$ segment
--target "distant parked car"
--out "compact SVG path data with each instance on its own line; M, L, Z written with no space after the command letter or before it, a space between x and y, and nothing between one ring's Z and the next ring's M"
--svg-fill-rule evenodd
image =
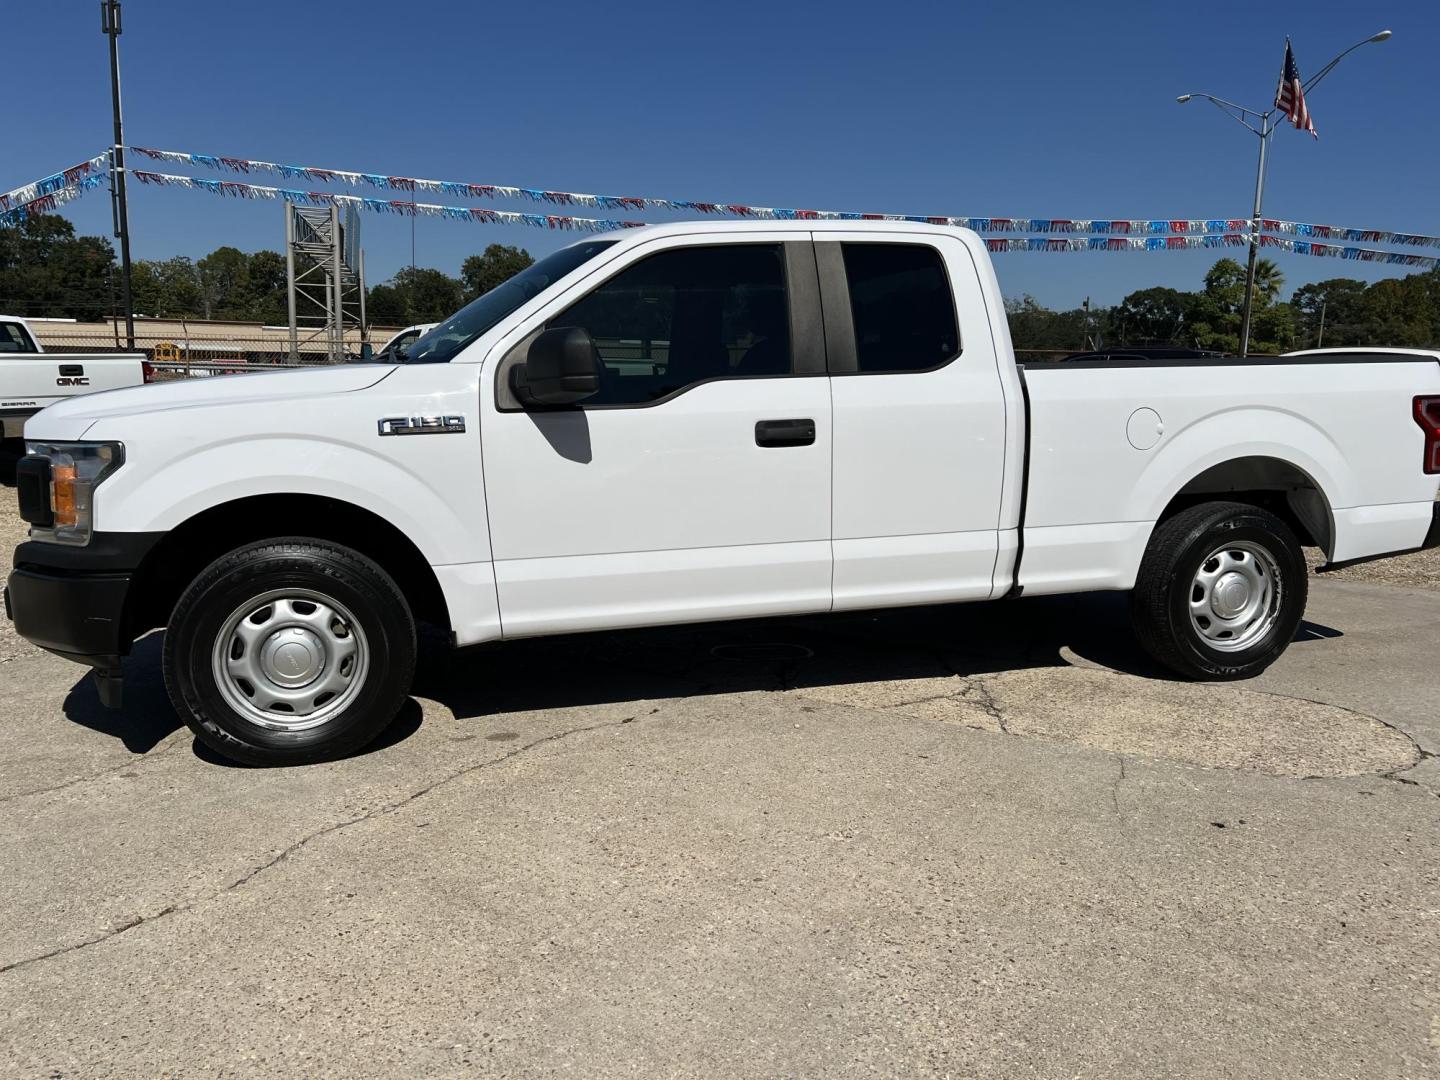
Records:
M396 358L396 354L407 350L424 334L435 327L436 323L410 325L393 336L384 346L374 354L373 359L379 362L392 362Z

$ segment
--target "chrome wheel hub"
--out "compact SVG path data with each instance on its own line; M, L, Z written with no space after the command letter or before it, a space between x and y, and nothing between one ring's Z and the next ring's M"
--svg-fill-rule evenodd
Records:
M1258 543L1241 541L1215 550L1202 561L1192 583L1189 599L1189 613L1193 627L1209 647L1223 652L1235 652L1251 647L1268 635L1278 621L1282 589L1278 565L1270 551Z
M239 605L223 623L212 650L212 668L216 683L227 703L246 719L271 730L296 731L317 727L336 716L349 705L365 682L369 659L367 640L356 619L342 604L322 594L301 588L270 591Z

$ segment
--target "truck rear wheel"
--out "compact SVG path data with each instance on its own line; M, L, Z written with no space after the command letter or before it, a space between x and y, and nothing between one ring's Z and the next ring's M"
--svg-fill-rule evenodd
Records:
M180 597L167 629L163 658L166 687L178 712L202 742L225 757L253 765L301 764L342 756L368 744L393 720L410 687L417 655L413 617L399 588L380 566L355 551L319 539L285 538L248 545L224 555L201 572Z
M1262 508L1235 502L1209 502L1183 510L1157 525L1145 553L1132 596L1131 617L1139 643L1158 662L1177 673L1194 679L1233 680L1256 676L1278 658L1292 640L1304 613L1308 589L1308 571L1299 542L1284 521Z

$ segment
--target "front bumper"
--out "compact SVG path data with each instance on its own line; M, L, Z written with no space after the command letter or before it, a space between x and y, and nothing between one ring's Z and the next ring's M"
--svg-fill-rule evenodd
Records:
M127 621L127 607L136 573L145 556L163 534L96 533L88 546L76 547L32 541L21 544L15 551L15 564L4 591L5 611L20 635L41 648L96 669L98 687L105 704L119 704L121 657L129 653L133 635Z
M115 667L119 656L129 651L129 642L121 630L126 598L132 581L131 573L105 573L85 575L70 575L19 567L11 573L5 591L5 607L19 634L34 644L68 658L97 667Z

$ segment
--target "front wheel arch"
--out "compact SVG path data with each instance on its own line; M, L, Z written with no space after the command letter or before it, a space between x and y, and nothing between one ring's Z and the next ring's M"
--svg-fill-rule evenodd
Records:
M450 613L442 589L431 565L411 539L390 522L362 506L325 496L302 494L277 494L247 497L207 508L172 529L148 552L134 576L123 618L127 641L151 629L167 625L182 592L202 570L222 554L247 544L282 536L302 536L346 546L374 561L394 579L417 617L449 633L451 629Z

